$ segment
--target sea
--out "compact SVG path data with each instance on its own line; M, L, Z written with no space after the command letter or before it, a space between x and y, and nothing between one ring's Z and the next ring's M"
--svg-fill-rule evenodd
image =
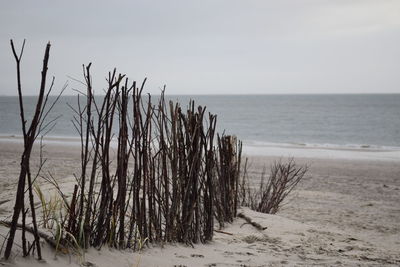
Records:
M330 157L363 157L376 159L400 159L400 94L334 94L330 95L166 95L167 100L178 101L183 108L187 107L190 100L194 100L196 104L206 107L207 111L217 115L217 128L218 132L237 136L244 143L244 151L250 154L271 155L281 154L283 156L318 156L318 153ZM74 113L73 108L77 107L77 96L62 96L48 117L48 121L57 118L55 127L46 135L51 139L64 138L71 140L77 139L78 135L72 123ZM0 136L4 139L22 136L18 100L17 96L0 96ZM23 100L26 114L32 114L35 107L36 97L26 96ZM53 101L56 97L50 97L49 102Z

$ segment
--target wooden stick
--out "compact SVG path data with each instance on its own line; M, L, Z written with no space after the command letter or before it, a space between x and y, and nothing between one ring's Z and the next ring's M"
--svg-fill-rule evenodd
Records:
M49 235L43 232L39 231L37 231L37 234L42 238L51 246L55 249L66 251L67 249L62 245L57 243L55 239ZM33 227L27 226L23 226L23 225L18 223L17 226L17 228L23 229L24 227L25 231L26 231L34 235L35 235L35 230ZM2 221L4 220L0 221L0 224L5 226L7 227L11 227L12 223L11 221Z
M268 228L266 227L261 226L259 223L254 222L251 218L247 216L242 213L239 213L238 216L239 217L243 219L248 223L255 227L257 229L261 231L265 230L266 229Z
M213 230L216 232L229 235L233 235L233 233L231 233L219 230Z

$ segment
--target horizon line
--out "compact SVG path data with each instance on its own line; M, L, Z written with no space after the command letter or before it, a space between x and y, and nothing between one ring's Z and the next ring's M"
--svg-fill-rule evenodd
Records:
M177 93L167 94L167 93L163 95L167 96L294 96L299 95L297 96L303 95L307 96L318 95L327 95L325 96L334 95L400 95L400 92L388 92L378 93L375 92L371 93L222 93L200 94L192 93L194 94L183 93L181 94ZM0 97L18 97L18 94L12 95L0 94ZM145 93L145 92L141 94L146 95L151 94L149 95L156 96L161 94L159 93ZM79 94L63 94L60 96L76 96ZM23 97L33 97L38 95L28 94L27 95L23 95ZM98 94L94 96L103 96L106 94ZM58 94L50 94L50 96L58 96Z

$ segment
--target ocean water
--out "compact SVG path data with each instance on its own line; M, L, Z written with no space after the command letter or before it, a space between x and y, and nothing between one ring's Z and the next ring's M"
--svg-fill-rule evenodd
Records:
M217 115L217 123L218 131L237 135L247 146L289 146L358 148L365 149L369 148L400 149L400 94L375 94L373 95L216 95L170 96L166 98L181 102L181 106L186 107L190 99L195 100L196 104L206 106L208 111ZM78 137L71 121L74 114L68 104L77 107L77 96L62 96L50 115L49 120L58 117L57 124L47 136L68 137ZM0 98L0 136L21 135L21 126L19 118L19 109L17 97L4 97ZM34 109L35 97L24 97L25 113L32 114Z

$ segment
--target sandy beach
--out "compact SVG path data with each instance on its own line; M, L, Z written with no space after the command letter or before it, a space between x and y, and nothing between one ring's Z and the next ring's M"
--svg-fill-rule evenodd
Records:
M400 267L400 21L400 0L374 1L313 0L283 1L118 1L40 1L4 1L0 13L0 67L2 75L0 82L0 267L188 267L351 266Z
M84 257L59 255L55 259L53 250L44 243L44 256L47 266L77 266L81 263L85 266L115 266L400 266L400 162L396 160L383 160L331 158L295 157L296 163L309 165L310 169L306 177L286 202L282 210L275 215L257 213L246 208L239 210L268 229L260 231L239 218L223 229L224 233L216 232L213 241L208 244L189 246L178 244L153 245L145 248L140 252L118 251L104 247L99 251L91 249L85 253ZM8 219L12 212L22 146L20 141L0 140L0 220ZM79 146L47 143L44 148L44 157L47 161L43 172L51 172L61 185L67 187L74 181L73 174L79 172ZM249 174L254 183L259 179L263 168L279 158L275 156L249 156ZM33 266L45 266L34 260L21 258L20 247L15 246L14 250L17 254L12 263L0 263L0 265ZM39 178L38 183L51 195L51 186ZM0 243L2 244L8 229L0 225ZM38 150L36 146L34 153L33 170L38 163ZM21 242L18 235L16 242Z

